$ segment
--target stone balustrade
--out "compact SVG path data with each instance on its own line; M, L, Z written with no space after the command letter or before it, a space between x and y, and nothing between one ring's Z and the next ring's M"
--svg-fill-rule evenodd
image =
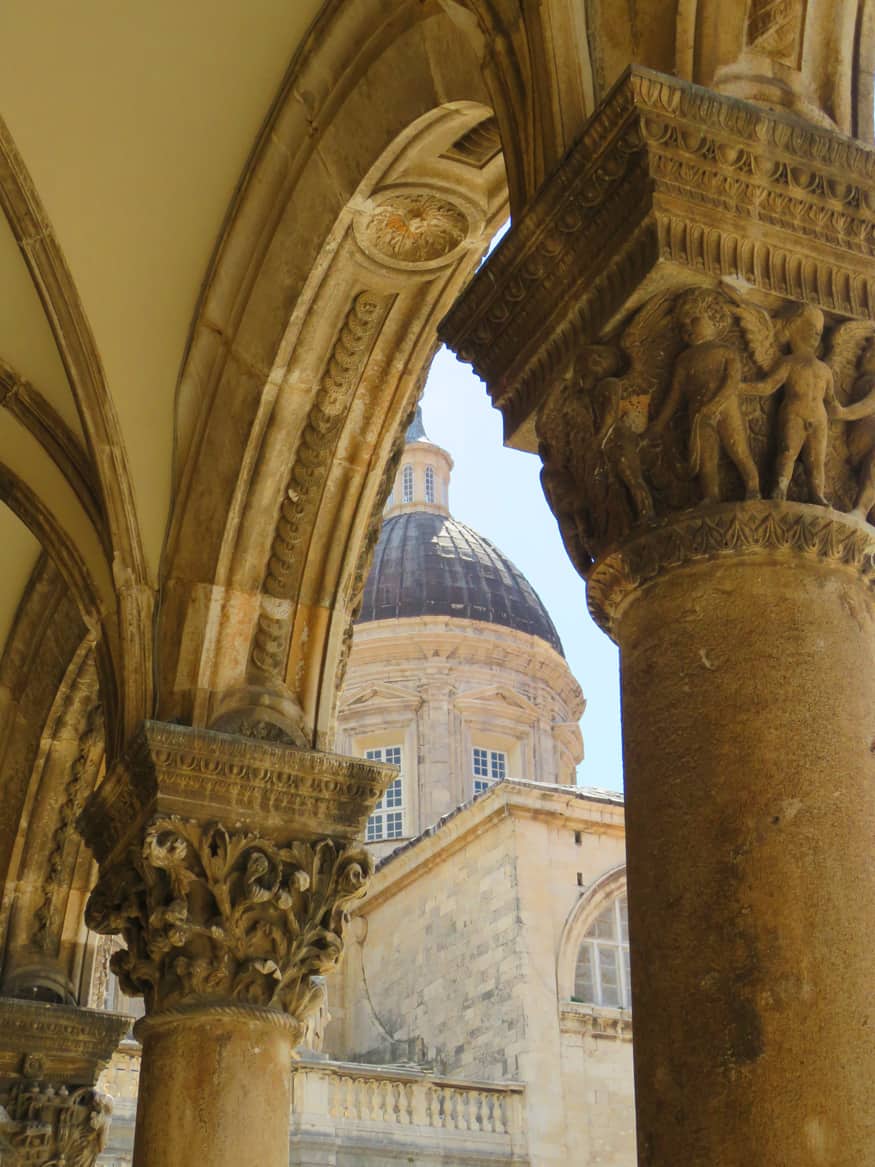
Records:
M528 1164L524 1109L524 1089L521 1085L472 1082L434 1076L415 1069L323 1061L301 1061L293 1068L292 1083L290 1166L303 1167L334 1162L335 1150L355 1148L356 1163L366 1167L384 1163L387 1149L414 1156L414 1161L423 1167L450 1162L456 1167L478 1167L482 1164ZM141 1049L136 1042L124 1042L100 1080L100 1087L113 1096L115 1115L108 1144L98 1163L103 1167L126 1167L130 1162Z

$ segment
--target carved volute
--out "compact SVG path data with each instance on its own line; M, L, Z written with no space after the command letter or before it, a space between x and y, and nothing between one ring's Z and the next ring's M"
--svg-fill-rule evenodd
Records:
M875 220L875 155L833 133L668 79L633 69L594 117L581 140L444 323L444 337L485 379L513 444L540 452L543 484L571 559L588 582L589 608L609 632L624 596L668 568L723 554L797 551L853 566L868 575L875 571L875 529L866 521L875 499L875 338L871 233Z
M81 820L82 831L101 864L100 878L85 912L88 926L102 934L121 934L127 944L111 960L126 993L144 996L148 1015L208 1008L253 1009L301 1033L323 996L318 977L333 967L341 952L346 905L365 892L373 862L355 840L395 768L219 734L148 722L124 759L91 800Z

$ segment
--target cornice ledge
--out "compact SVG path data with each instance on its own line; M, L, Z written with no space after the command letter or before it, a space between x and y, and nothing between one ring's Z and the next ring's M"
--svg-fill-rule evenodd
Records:
M79 820L79 828L100 863L124 848L152 815L180 815L203 819L213 817L245 820L249 829L270 831L273 827L294 825L296 836L301 839L330 837L347 843L358 837L383 790L396 775L396 768L365 760L183 726L147 721L140 727L123 756L89 800Z
M633 66L623 75L560 164L439 326L439 336L482 377L504 418L506 441L534 447L528 420L581 345L593 342L645 297L672 279L679 284L730 275L764 292L805 301L848 317L869 318L875 311L875 151L842 135L654 71Z
M587 585L588 606L593 617L609 634L625 599L635 591L669 571L724 556L799 555L859 572L870 583L875 575L875 529L861 519L816 505L792 502L764 501L718 504L678 513L636 532L618 546L603 553L589 575Z
M576 1033L591 1037L630 1042L633 1038L633 1025L631 1011L626 1009L615 1009L572 1001L562 1003L560 1007L560 1032L565 1033Z
M108 1063L118 1044L130 1025L129 1017L106 1012L63 1005L0 997L0 1077L7 1079L19 1073L31 1078L50 1078L55 1081L93 1082L102 1067Z

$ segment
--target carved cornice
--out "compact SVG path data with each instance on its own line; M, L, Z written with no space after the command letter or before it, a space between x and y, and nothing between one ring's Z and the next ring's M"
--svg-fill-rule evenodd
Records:
M867 318L875 311L875 151L827 130L636 66L618 83L567 156L442 323L440 336L482 376L505 419L505 433L519 444L531 444L531 432L518 433L580 345L594 341L633 304L671 278L681 283L707 275L733 276L766 293L802 300L848 317Z
M725 556L799 556L852 569L871 581L875 576L875 529L863 520L814 505L774 501L757 501L704 507L677 514L658 524L640 529L619 547L604 552L588 577L588 604L594 619L610 633L624 600L636 590L672 570Z
M623 1009L611 1009L574 1002L562 1004L560 1011L560 1029L563 1034L579 1034L585 1037L599 1038L631 1043L633 1036L633 1028L631 1011Z
M0 1084L6 1084L20 1077L69 1085L88 1085L94 1083L99 1073L108 1062L130 1023L130 1018L110 1013L67 1006L0 997Z
M272 831L278 826L294 827L297 839L331 838L347 843L360 835L377 800L395 775L394 768L367 761L181 726L145 721L126 752L88 802L78 822L83 836L101 864L125 849L153 815L180 815L245 821L250 829Z
M114 864L105 866L86 907L87 926L102 934L121 933L128 947L113 954L110 964L128 995L144 995L149 1015L219 1007L244 1007L267 1012L262 1021L289 1019L300 1028L322 1000L322 985L312 979L332 969L341 953L346 907L365 892L374 864L364 848L323 839L311 843L297 839L292 825L268 835L174 816L152 818L139 842Z

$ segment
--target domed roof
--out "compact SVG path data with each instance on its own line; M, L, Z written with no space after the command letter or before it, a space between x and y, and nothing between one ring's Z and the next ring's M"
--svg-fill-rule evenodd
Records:
M555 628L537 594L519 570L492 543L449 515L419 510L409 510L389 516L383 524L357 623L398 618L436 615L462 618L501 625L540 637L562 655L562 646Z

